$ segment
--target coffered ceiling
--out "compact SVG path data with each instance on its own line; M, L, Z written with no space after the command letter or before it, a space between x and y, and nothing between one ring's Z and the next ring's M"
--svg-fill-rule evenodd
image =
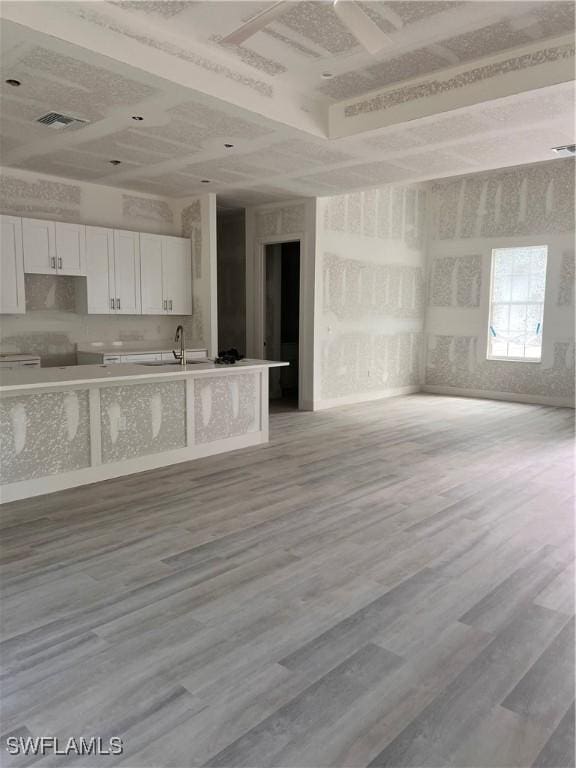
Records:
M176 0L97 2L4 2L2 10L2 90L0 138L3 164L11 167L175 197L215 191L223 204L242 205L296 196L326 195L398 181L414 181L548 159L554 146L574 142L573 117L574 6L566 2L482 2L397 0L359 3L389 38L385 48L374 57L366 52L339 21L329 3L318 0L286 3L286 12L240 46L223 45L222 38L270 3ZM46 112L58 112L84 121L59 130L36 122ZM19 80L20 86L7 85L6 79Z

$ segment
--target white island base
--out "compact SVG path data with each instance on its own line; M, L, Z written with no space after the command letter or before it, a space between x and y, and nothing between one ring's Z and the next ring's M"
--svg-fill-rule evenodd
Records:
M4 503L264 443L268 442L268 368L287 364L251 360L228 366L204 363L166 369L135 365L96 365L9 371L3 373L0 388L0 503Z

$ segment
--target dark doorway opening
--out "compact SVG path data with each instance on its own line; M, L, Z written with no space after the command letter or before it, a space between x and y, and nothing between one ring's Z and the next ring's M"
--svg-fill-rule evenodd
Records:
M299 342L300 320L300 242L296 241L266 245L266 260L265 264L266 282L265 335L266 358L272 360L280 360L291 363L288 367L270 370L270 400L273 407L298 407L299 385Z

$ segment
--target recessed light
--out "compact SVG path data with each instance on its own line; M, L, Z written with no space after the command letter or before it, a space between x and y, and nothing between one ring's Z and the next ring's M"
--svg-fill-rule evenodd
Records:
M122 161L118 160L110 160L109 163L115 166L120 165Z
M145 119L141 116L135 115L136 116L132 116L132 119L136 121L142 121Z
M14 87L17 87L21 85L21 83L19 80L13 79L7 79L5 80L6 84L7 84Z
M225 143L224 146L226 148L233 148L234 146L233 144L229 143Z
M321 74L321 77L325 79L329 79L333 77L334 76L333 73L325 72Z
M568 155L572 155L576 154L576 145L572 144L573 145L565 145L552 148L552 151L558 154Z
M210 183L210 180L206 179L202 179L201 182L202 183Z

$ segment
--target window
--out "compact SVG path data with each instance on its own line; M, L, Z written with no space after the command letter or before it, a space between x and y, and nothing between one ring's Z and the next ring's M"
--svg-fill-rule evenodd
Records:
M492 253L492 269L488 345L487 359L517 360L522 361L541 361L543 318L547 257L547 246L526 247L494 249Z

